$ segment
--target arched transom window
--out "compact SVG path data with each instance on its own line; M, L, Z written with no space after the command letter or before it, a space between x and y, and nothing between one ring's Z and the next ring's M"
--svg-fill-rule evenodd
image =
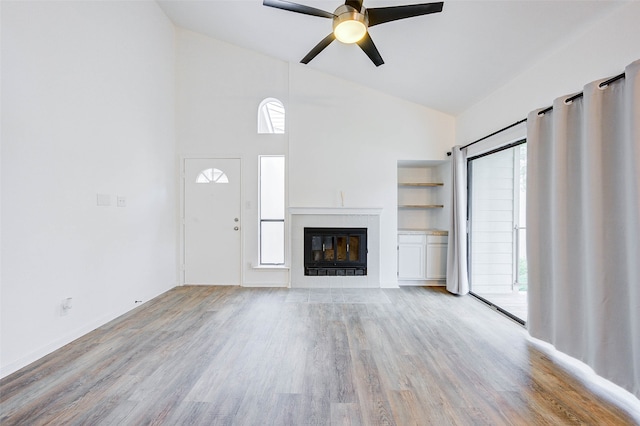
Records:
M258 133L262 133L281 134L285 133L285 108L280 100L273 98L266 98L261 103L258 110Z

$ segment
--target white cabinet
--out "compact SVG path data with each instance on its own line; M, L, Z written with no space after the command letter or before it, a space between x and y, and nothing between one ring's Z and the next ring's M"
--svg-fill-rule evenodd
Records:
M398 278L404 280L420 280L425 279L426 269L426 235L414 234L399 234L398 239Z
M398 235L398 279L401 281L443 281L446 277L447 235L442 231L400 231Z
M427 235L426 256L426 278L430 280L439 280L446 279L446 272L447 266L446 262L447 256L447 236L433 235Z

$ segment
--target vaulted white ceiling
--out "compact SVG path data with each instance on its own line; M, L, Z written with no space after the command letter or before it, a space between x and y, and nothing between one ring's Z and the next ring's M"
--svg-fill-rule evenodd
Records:
M444 12L382 24L371 28L369 33L386 63L377 69L357 45L343 45L336 40L306 66L348 80L454 115L459 114L544 57L577 37L591 25L625 3L621 1L548 1L534 0L474 1L450 0L444 2ZM160 6L177 26L210 36L216 39L287 61L297 62L323 38L331 32L332 23L329 19L314 17L263 6L261 0L159 0ZM342 2L338 0L292 0L298 3L333 12ZM425 2L425 0L364 0L365 7L380 7Z

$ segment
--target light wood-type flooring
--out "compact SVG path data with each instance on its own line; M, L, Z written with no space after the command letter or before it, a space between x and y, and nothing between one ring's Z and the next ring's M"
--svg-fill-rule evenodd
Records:
M594 396L527 341L525 329L469 297L456 297L439 288L297 290L186 286L175 288L0 381L1 425L17 425L350 425L563 425L567 424L610 425L636 424L625 413Z

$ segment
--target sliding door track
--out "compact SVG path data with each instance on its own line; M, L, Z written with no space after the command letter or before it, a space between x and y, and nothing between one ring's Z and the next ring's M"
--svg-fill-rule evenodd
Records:
M526 327L526 322L509 312L499 306L496 305L488 300L477 294L469 291L469 294L490 307L491 308L503 314L524 327Z

